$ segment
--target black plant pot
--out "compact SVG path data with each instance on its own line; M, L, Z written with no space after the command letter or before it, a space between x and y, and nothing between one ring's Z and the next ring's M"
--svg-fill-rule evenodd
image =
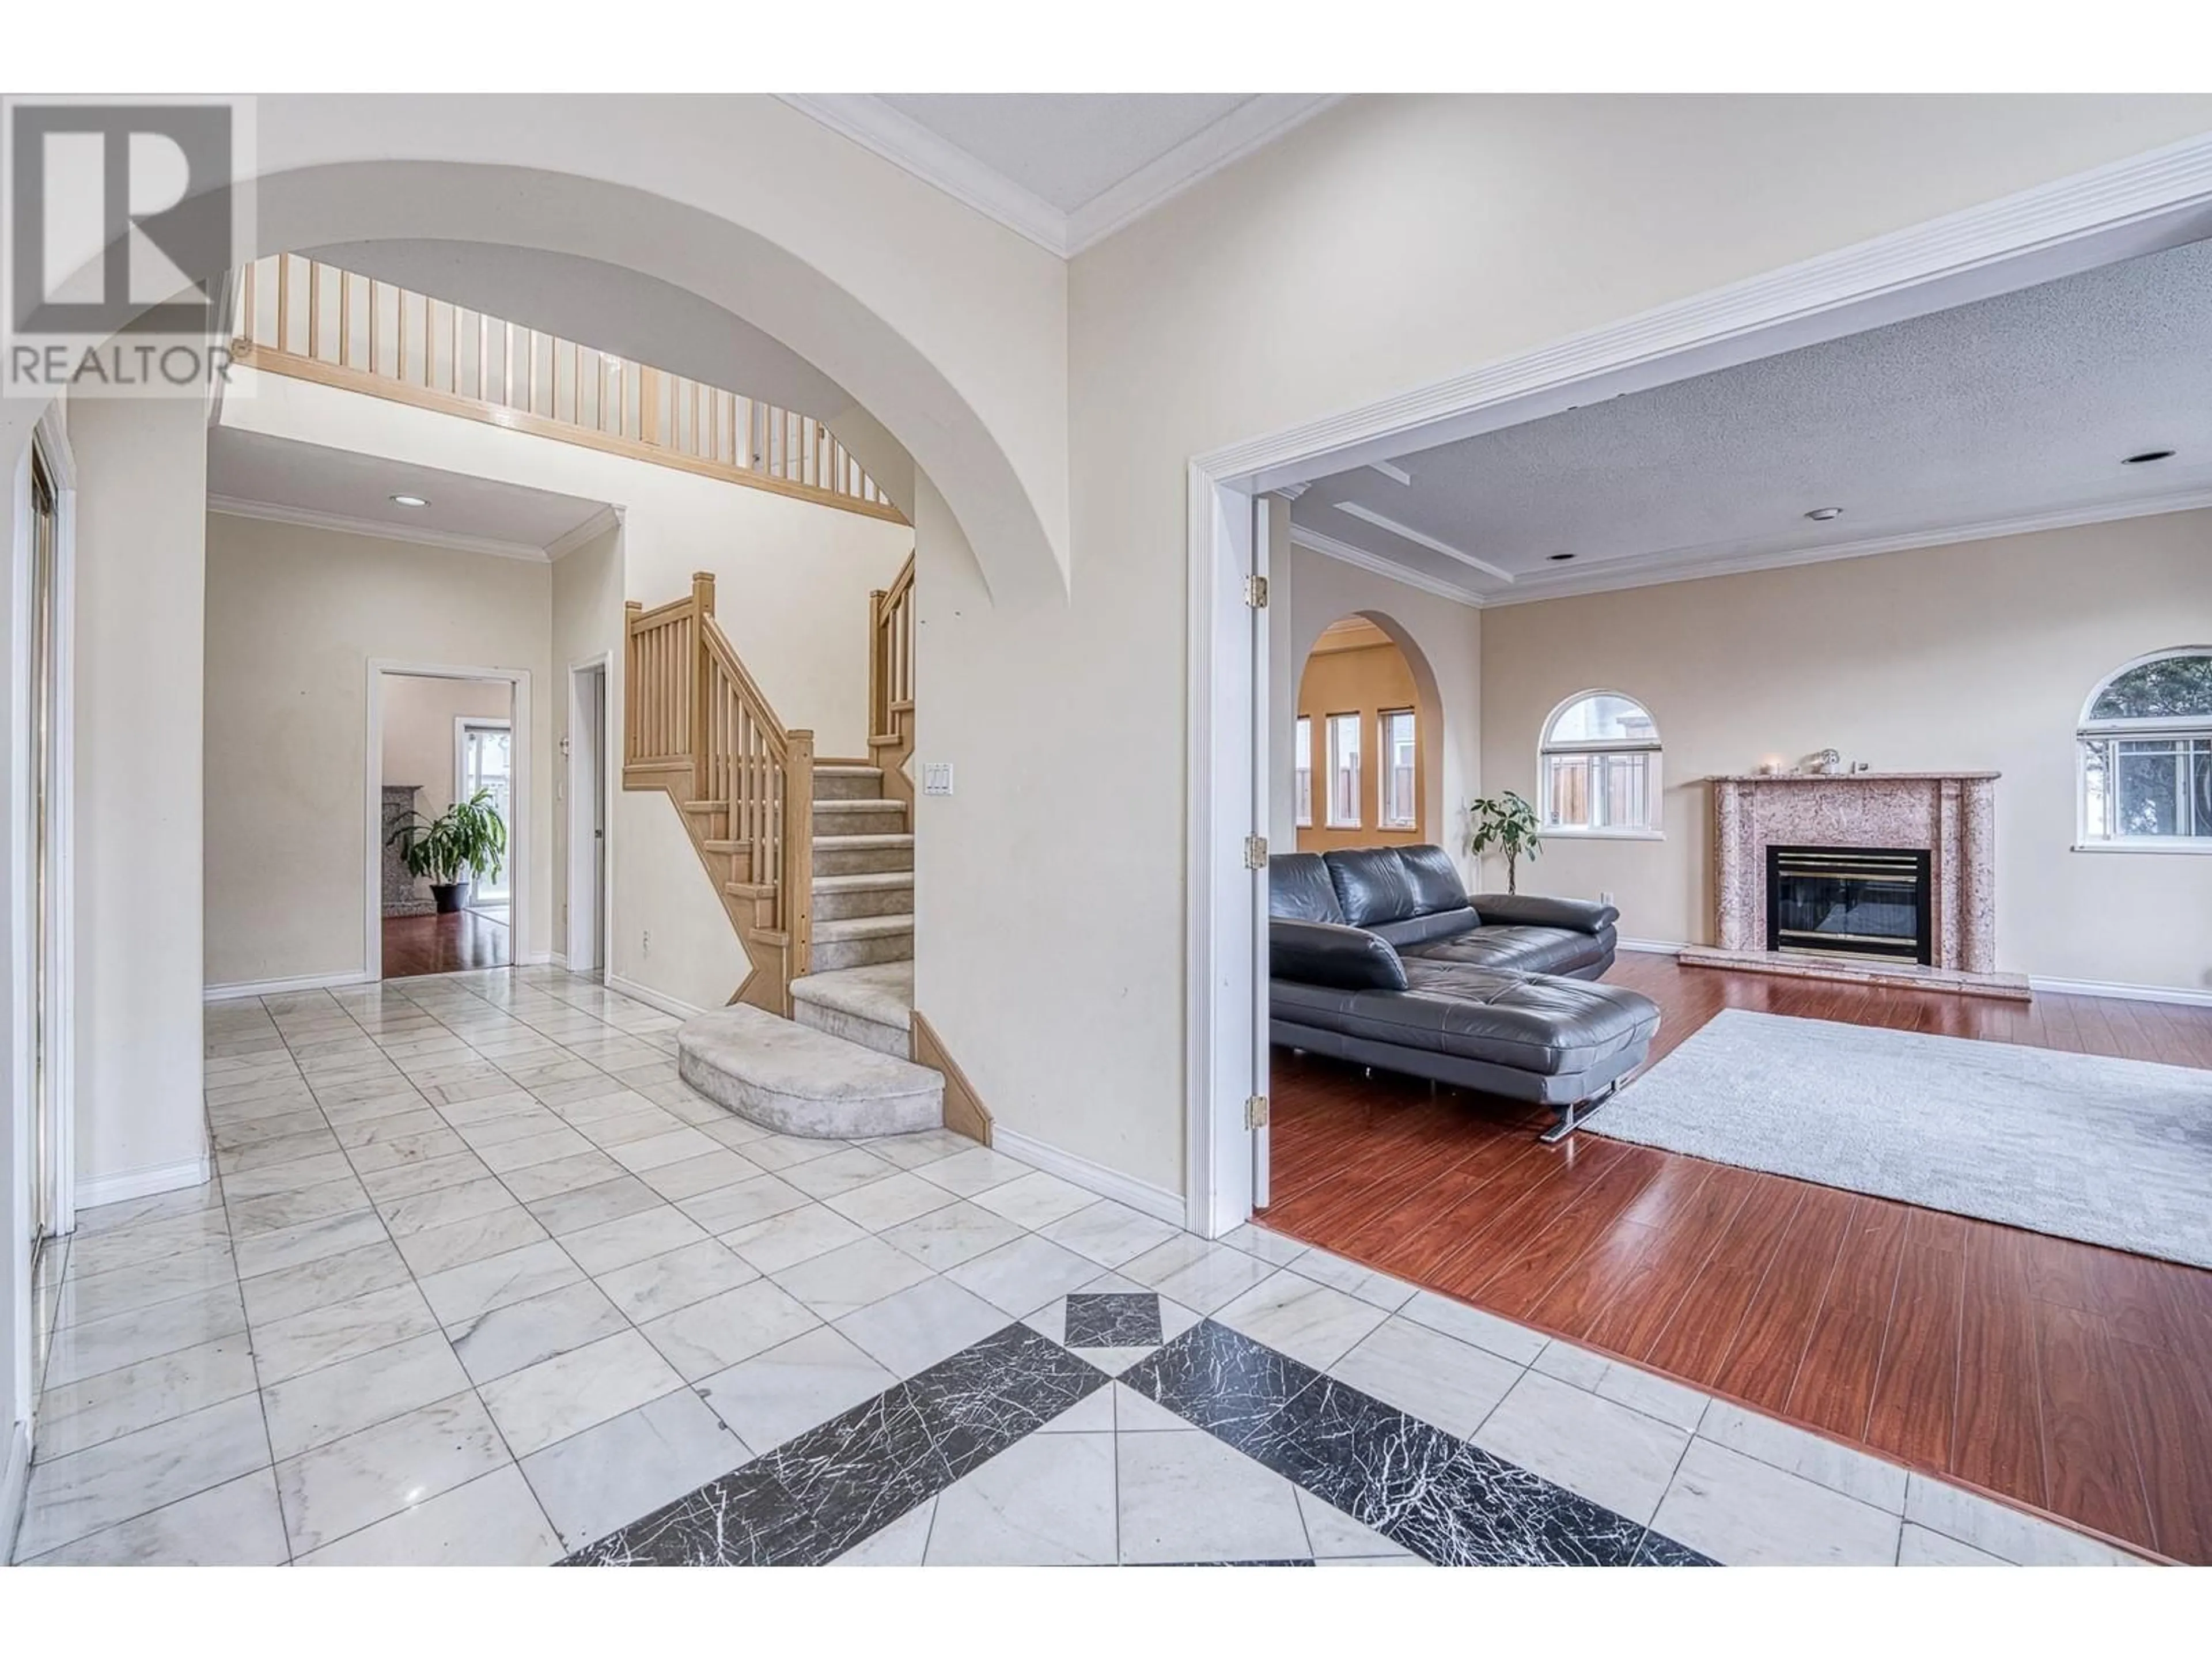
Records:
M457 912L465 908L471 892L473 883L464 881L453 884L432 884L430 889L437 912L442 914Z

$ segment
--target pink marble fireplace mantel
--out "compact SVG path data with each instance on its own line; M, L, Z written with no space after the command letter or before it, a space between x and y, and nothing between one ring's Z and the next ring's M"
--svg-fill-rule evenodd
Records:
M1766 951L1766 849L1770 844L1926 849L1930 854L1932 969L1913 970L1936 978L2010 983L1995 967L1994 771L1741 775L1714 777L1717 952L1736 957L1766 957L1778 967L1805 961ZM1895 977L1898 969L1869 962L1863 977ZM1856 966L1821 963L1823 969L1856 975Z

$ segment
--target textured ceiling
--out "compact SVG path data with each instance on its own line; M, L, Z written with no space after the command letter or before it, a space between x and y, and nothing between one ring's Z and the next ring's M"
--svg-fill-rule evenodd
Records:
M291 511L389 526L392 532L507 544L515 550L544 549L603 510L597 501L218 426L209 432L209 495ZM396 493L426 497L426 508L404 508L388 499Z
M1618 576L1801 556L1875 539L1941 534L1982 524L2212 490L2212 243L2197 243L1398 459L1410 485L1368 467L1313 482L1293 502L1293 523L1479 597L1517 598L1533 586L1589 583L1594 572ZM1466 555L1458 560L1343 509L1346 503ZM2121 458L2154 447L2178 452L2164 463L2126 467ZM1841 518L1815 525L1804 514L1840 506Z
M1063 213L1072 213L1247 102L1250 94L937 94L883 96L881 100Z

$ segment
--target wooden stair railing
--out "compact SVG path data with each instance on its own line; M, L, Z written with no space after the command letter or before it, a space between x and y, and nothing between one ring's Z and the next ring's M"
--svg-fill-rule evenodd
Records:
M238 289L232 351L240 365L517 430L901 524L906 520L839 439L820 421L785 408L296 254L268 256L245 267Z
M911 553L890 589L871 592L870 736L871 763L883 769L885 799L897 799L912 808L915 787L906 768L915 745L915 559Z
M808 972L812 936L813 732L785 727L714 619L714 577L695 573L691 596L646 611L636 600L626 605L624 788L662 790L670 795L746 952L751 970L731 999L789 1017L791 982Z

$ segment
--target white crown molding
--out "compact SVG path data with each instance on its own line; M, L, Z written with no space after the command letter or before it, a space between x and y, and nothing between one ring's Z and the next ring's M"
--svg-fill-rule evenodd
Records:
M1410 587L1478 610L1484 608L1483 598L1418 570L1397 564L1382 556L1293 522L1289 534L1292 545L1349 564Z
M1696 550L1684 556L1655 556L1650 559L1627 559L1556 576L1523 577L1511 592L1486 595L1486 608L1500 608L1550 599L1814 564L2212 507L2212 489L2200 489L2123 503L2107 502L1991 519L1949 527L1903 532L1843 543L1776 550Z
M1048 251L1065 258L1069 252L1067 216L875 95L846 94L779 94L781 100Z
M1346 501L1334 503L1334 509L1361 520L1395 537L1433 551L1510 585L1516 581L1513 573L1357 502Z
M779 100L1063 259L1096 244L1197 183L1263 146L1336 102L1339 94L1261 94L1253 97L1071 213L1062 211L872 94L779 94Z
M531 544L453 534L295 507L212 494L206 498L209 513L264 520L442 549L453 551L541 563L550 562L547 549Z
M1707 552L1662 563L1626 560L1569 574L1522 579L1511 592L1479 594L1456 588L1424 573L1294 522L1290 534L1293 544L1476 609L1498 609L1555 599L1949 545L2212 507L2212 490L2197 490L2125 503L2106 503L1983 520L1952 527L1911 532L1845 543L1789 550Z
M619 527L623 521L622 509L612 505L605 505L581 523L546 545L543 552L549 561L555 562Z
M1342 94L1257 94L1066 216L1066 246L1069 256L1082 252L1207 178L1261 149L1340 100Z
M1267 490L1297 478L1315 478L1555 413L1592 398L1656 386L2048 280L2202 236L2212 198L2212 135L2205 135L1816 257L1574 336L1362 407L1206 453L1194 462L1207 476Z

